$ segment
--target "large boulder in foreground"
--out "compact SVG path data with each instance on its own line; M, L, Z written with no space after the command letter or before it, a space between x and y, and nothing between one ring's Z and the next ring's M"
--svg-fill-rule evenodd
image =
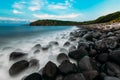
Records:
M57 72L57 68L56 64L52 63L54 62L49 61L45 66L43 69L42 74L43 78L46 80L53 80L56 76Z
M62 62L60 66L59 64L59 71L63 74L73 73L77 72L76 65L71 63L70 61L66 60Z
M77 74L72 74L68 75L63 79L65 80L86 80L82 73L75 73Z
M21 58L27 55L26 53L20 52L12 52L9 57L9 60L16 60Z
M42 78L40 74L38 73L33 73L29 75L24 79L22 80L42 80Z
M29 67L29 62L25 60L20 60L22 61L19 61L15 63L11 66L9 70L9 74L12 76L14 76L20 73Z

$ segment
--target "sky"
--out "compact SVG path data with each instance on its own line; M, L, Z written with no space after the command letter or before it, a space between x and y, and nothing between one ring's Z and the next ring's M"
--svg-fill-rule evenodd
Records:
M120 0L1 0L0 5L0 20L28 20L33 21L31 20L52 19L62 20L77 21L86 21L95 19L99 17L99 16L106 15L106 14L118 11L120 11Z

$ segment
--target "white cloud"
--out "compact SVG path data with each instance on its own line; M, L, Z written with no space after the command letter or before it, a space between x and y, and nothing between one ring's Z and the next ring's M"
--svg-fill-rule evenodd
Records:
M58 4L55 3L48 5L48 8L52 10L53 9L67 9L72 7L72 4L73 0L65 0L65 2L63 3L56 3Z
M44 1L40 0L31 0L31 4L30 2L28 9L32 11L40 10L45 3Z
M15 2L12 6L14 7L12 8L19 9L23 9L25 4L27 3L22 1L20 2Z
M48 8L51 9L67 9L67 6L61 5L49 5Z
M19 1L15 2L12 6L13 6L13 9L22 10L23 8L23 10L27 9L31 11L35 11L43 9L48 10L46 9L52 10L63 9L67 9L72 7L72 2L73 4L74 0L64 0L64 2L62 3L58 3L60 2L54 3L55 2L51 3L47 0L29 0L25 1L27 0L21 0L23 1ZM27 1L28 1L28 2L27 3Z
M22 14L23 12L17 10L13 10L13 13L16 14Z
M82 16L82 14L77 14L73 13L71 14L60 15L56 15L44 14L33 14L34 17L41 19L74 19Z
M40 7L38 6L31 6L30 5L29 10L33 11L40 10Z

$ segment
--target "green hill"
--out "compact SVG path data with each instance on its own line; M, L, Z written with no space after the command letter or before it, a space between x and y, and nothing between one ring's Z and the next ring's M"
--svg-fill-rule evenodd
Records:
M79 22L69 21L56 20L40 20L30 23L30 25L35 26L39 26L37 25L42 26L60 26L73 25L77 25L78 23Z
M117 18L117 19L110 21L110 23L120 22L120 17Z
M66 21L58 20L40 20L33 22L30 23L31 26L64 26L68 25L66 26L79 25L90 24L103 23L111 23L120 22L120 11L116 12L103 16L100 17L95 20L88 21L82 22Z
M93 23L100 23L113 22L111 21L115 22L119 22L120 20L120 11L116 12L103 16L100 17L95 20L93 20Z

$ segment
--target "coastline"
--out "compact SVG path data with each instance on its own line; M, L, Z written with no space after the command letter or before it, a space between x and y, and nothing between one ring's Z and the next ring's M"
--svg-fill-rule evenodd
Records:
M73 29L66 34L62 33L60 39L60 36L56 36L56 40L53 39L52 41L45 42L44 46L38 42L31 46L31 47L30 51L24 51L19 49L14 51L12 51L7 54L6 55L8 59L8 61L9 62L5 63L11 65L7 67L8 70L6 71L9 76L11 79L9 80L17 80L18 78L17 76L19 75L19 79L26 80L34 80L32 79L39 80L66 80L99 80L99 78L103 78L103 80L107 80L111 79L115 80L119 80L119 75L120 69L118 66L120 62L119 58L120 48L120 31L116 29L117 30L110 31L110 29L104 30L101 28L97 27L97 29L93 27L98 26L102 24L94 24L94 25L77 26L80 28ZM26 47L22 47L21 49L25 48ZM66 40L61 40L62 38ZM102 26L105 25L103 23ZM58 40L60 40L60 41L56 41Z

